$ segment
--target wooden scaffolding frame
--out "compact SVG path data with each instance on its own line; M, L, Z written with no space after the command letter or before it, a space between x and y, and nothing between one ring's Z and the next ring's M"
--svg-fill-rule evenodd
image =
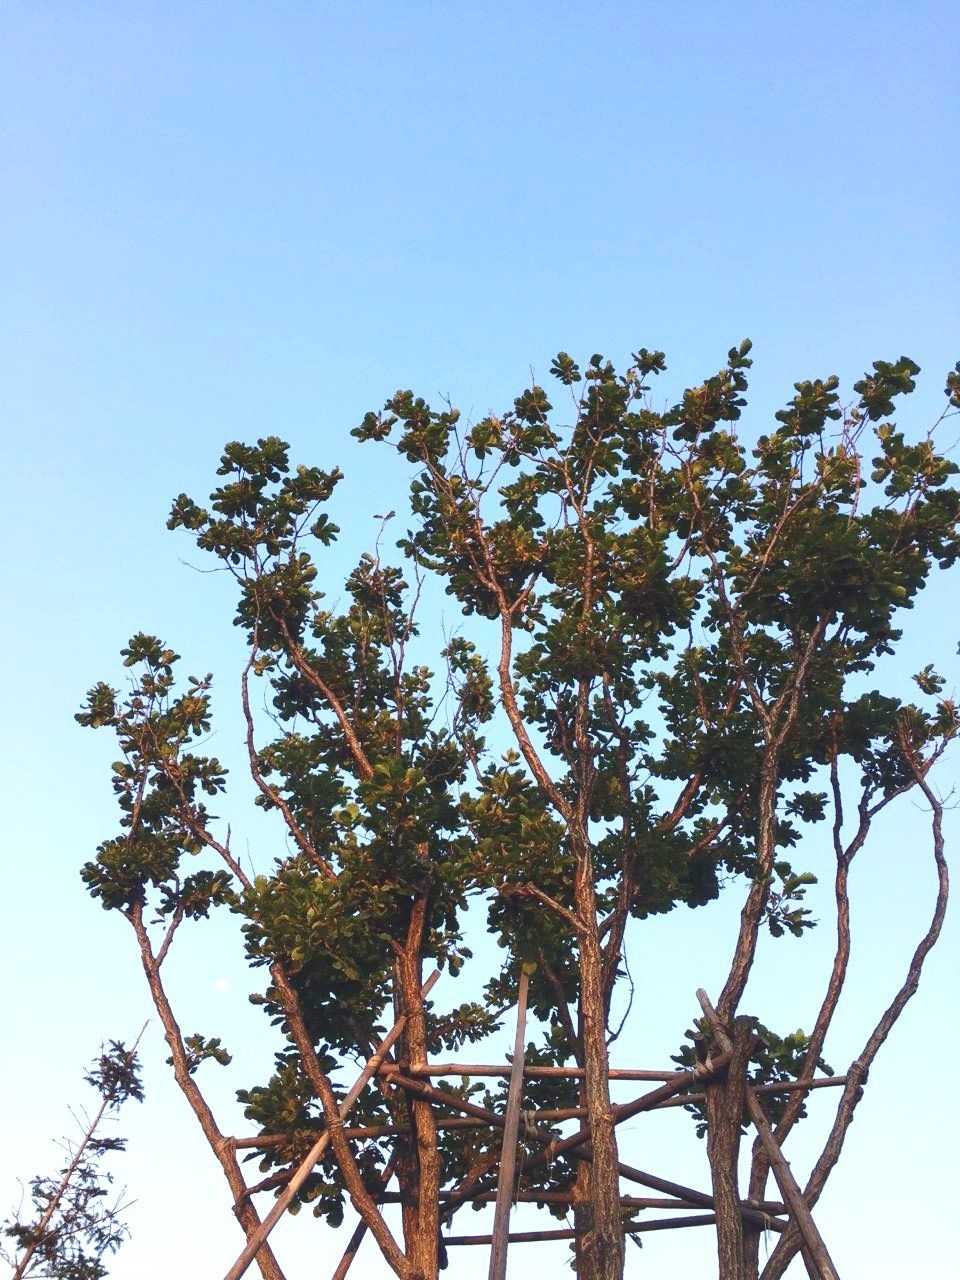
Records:
M505 1280L509 1244L576 1239L577 1231L569 1228L510 1232L509 1215L514 1203L572 1204L571 1193L540 1190L517 1193L516 1171L522 1121L524 1139L541 1145L540 1153L522 1160L522 1170L530 1171L563 1156L576 1161L590 1161L590 1128L582 1107L521 1111L523 1081L535 1079L583 1079L583 1067L526 1066L523 1053L529 974L520 973L514 1053L510 1063L487 1064L452 1062L400 1066L389 1056L407 1021L403 1016L394 1024L339 1105L340 1122L344 1122L368 1083L376 1077L414 1098L451 1112L437 1118L438 1128L490 1127L503 1131L500 1155L454 1190L440 1193L445 1218L467 1203L495 1203L494 1223L491 1232L444 1236L444 1247L478 1245L490 1248L489 1280ZM794 1224L802 1240L802 1251L808 1274L816 1280L838 1280L838 1274L806 1202L770 1126L760 1100L761 1095L845 1085L846 1076L822 1076L744 1088L744 1109L764 1149L782 1201L741 1201L742 1220L780 1234ZM645 1112L705 1101L704 1092L684 1092L722 1077L731 1061L733 1043L704 990L696 994L719 1054L707 1055L691 1069L660 1070L610 1068L610 1080L660 1083L630 1101L612 1106L615 1126ZM625 1224L625 1235L715 1225L717 1218L714 1196L620 1162L620 1179L660 1196L620 1195L623 1209L682 1210L681 1214ZM248 1189L247 1196L281 1186L274 1204L223 1280L240 1280L330 1144L330 1130L324 1129L298 1167ZM505 1112L497 1113L432 1085L429 1080L452 1075L509 1079ZM366 1223L359 1221L330 1280L344 1280L366 1233ZM401 1126L343 1126L343 1137L361 1141L402 1133ZM285 1134L231 1139L235 1149L266 1149L287 1142ZM395 1168L392 1159L384 1168L374 1196L381 1205L395 1198L387 1189ZM572 1120L583 1121L573 1134L560 1136L546 1124ZM476 1187L497 1168L497 1191ZM421 990L425 998L440 976L437 970Z

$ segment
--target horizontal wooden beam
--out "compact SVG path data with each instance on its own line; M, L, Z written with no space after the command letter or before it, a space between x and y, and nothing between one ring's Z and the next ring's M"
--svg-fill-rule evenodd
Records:
M629 1234L639 1234L649 1232L711 1225L716 1222L716 1214L704 1214L678 1218L663 1219L646 1222L624 1224L624 1233ZM528 1231L511 1233L508 1238L508 1243L528 1243L575 1239L578 1233L572 1229L560 1229L558 1230ZM444 1237L443 1241L446 1246L479 1245L490 1245L493 1237L486 1235L467 1235Z
M504 1127L502 1116L438 1089L426 1082L394 1074L393 1083L416 1096L458 1110L499 1128ZM714 1205L711 1196L644 1173L620 1162L617 1166L621 1176L712 1209ZM541 1166L553 1157L559 1144L551 1132L533 1127L526 1136L546 1145L546 1152L526 1159L523 1166L528 1170L535 1165ZM576 1161L592 1161L588 1133L581 1131L574 1135L574 1145L566 1147L563 1153ZM744 1207L743 1217L781 1232L784 1226L776 1219L754 1209ZM615 1109L615 1121L619 1122L636 1113L638 1106L652 1096L648 1094L632 1103ZM681 1088L709 1072L674 1073L686 1078L675 1086ZM470 1194L455 1193L451 1199L453 1204L470 1200ZM721 1069L729 1058L725 1057L714 1061L715 1068ZM663 1090L654 1090L659 1095Z
M790 1082L777 1082L753 1086L753 1093L766 1095L788 1093L798 1091L808 1091L828 1087L842 1086L846 1084L846 1074L830 1077L818 1077L814 1079L799 1080ZM705 1100L704 1093L692 1093L674 1097L659 1103L656 1109L685 1106L691 1104L702 1104Z
M753 1093L772 1094L845 1085L846 1075L791 1081L754 1086ZM350 1139L369 1139L409 1132L406 1127L387 1124L378 1126L356 1126L343 1128L344 1136ZM525 1113L533 1123L586 1118L587 1108L546 1108ZM264 1134L256 1136L234 1139L235 1149L265 1149L290 1143L291 1134ZM664 1098L648 1109L662 1109L702 1103L705 1097L701 1092ZM477 1118L476 1117L439 1118L435 1123L439 1129L449 1129L483 1127L492 1123ZM318 1136L323 1132L322 1126L311 1132ZM410 1075L415 1078L417 1073L410 1069Z
M714 1201L711 1195L636 1168L621 1162L617 1165L620 1177L646 1187L679 1197L699 1207L713 1209ZM783 1212L785 1207L781 1204L777 1204L776 1209L768 1208L767 1202L755 1202L743 1201L742 1212L745 1219L751 1220L756 1224L777 1231L783 1231L783 1225L776 1217L770 1217L770 1211Z
M409 1126L386 1125L344 1127L344 1136L350 1139L370 1139L409 1133ZM255 1137L237 1138L234 1145L238 1149L266 1149L281 1146L290 1142L291 1135L279 1134L265 1134ZM562 1108L558 1109L544 1109L531 1113L524 1113L533 1121L555 1121L584 1118L587 1113L585 1108ZM453 1129L487 1127L494 1127L491 1122L473 1117L464 1116L438 1118L435 1122L437 1129ZM319 1136L323 1129L310 1131L313 1136Z
M701 1204L682 1198L658 1197L643 1197L626 1195L620 1198L621 1207L635 1209L680 1208L703 1208ZM514 1202L523 1203L572 1204L576 1198L574 1192L529 1190L515 1193L513 1197ZM744 1207L770 1216L786 1213L786 1206L779 1202L743 1201ZM471 1203L490 1203L495 1197L495 1191L486 1191L470 1197ZM439 1193L440 1200L459 1199L458 1192L448 1191Z
M452 1076L509 1078L511 1069L509 1065L484 1064L451 1062L443 1064L432 1063L425 1065L404 1067L404 1074L418 1078ZM646 1070L622 1068L611 1068L608 1073L610 1080L645 1081L668 1081L677 1074L677 1068L662 1070ZM537 1079L584 1079L586 1069L578 1067L550 1066L528 1066L524 1066L524 1078ZM381 1076L398 1069L394 1064L385 1064L380 1071Z

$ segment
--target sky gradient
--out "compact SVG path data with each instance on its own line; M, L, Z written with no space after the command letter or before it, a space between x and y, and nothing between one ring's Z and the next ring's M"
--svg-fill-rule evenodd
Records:
M133 1039L150 1010L129 932L87 899L76 872L116 822L108 782L111 744L75 727L71 716L95 679L120 680L118 650L136 629L161 634L184 655L185 670L217 673L225 694L217 753L240 762L230 701L241 659L226 583L190 569L190 545L163 528L173 495L208 493L223 441L279 433L303 460L348 473L337 502L345 538L329 565L332 584L377 534L373 514L402 503L405 477L382 456L358 451L348 431L399 386L451 399L469 415L504 407L559 350L623 360L641 345L666 351L671 395L715 372L733 343L753 337L755 362L744 434L765 430L797 379L839 373L847 391L873 359L911 355L924 370L903 422L921 430L941 412L943 375L960 356L955 8L945 3L515 4L7 2L0 6L0 406L4 428L3 817L7 1139L0 1157L0 1196L15 1201L16 1179L51 1164L85 1065L105 1036ZM957 1119L907 1083L959 1050L952 985L960 953L954 912L917 998L881 1059L818 1219L843 1274L883 1277L928 1270L960 1248L957 1227L911 1198L920 1181L956 1190ZM217 1170L164 1070L165 1049L155 1024L145 1039L148 1104L123 1118L132 1146L119 1172L135 1198L133 1234L110 1272L120 1280L222 1275L240 1245ZM865 1028L932 903L929 868L908 863L924 819L908 809L893 820L861 899L870 937L854 960ZM691 914L679 957L675 918L651 925L631 958L635 975L675 965L669 992L650 990L635 1040L617 1049L636 1065L660 1065L693 1014L692 990L724 960L732 900L703 925ZM216 923L175 961L185 1029L222 1034L244 1072L269 1062L271 1043L251 1035L244 969L221 958L231 930ZM885 678L900 683L929 660L957 680L956 574L906 619L906 647ZM631 1275L712 1274L709 1233L684 1232L627 1254ZM329 1272L340 1247L325 1236L319 1267L305 1220L283 1225L290 1278ZM804 975L823 958L819 941L785 941L778 964L804 1019ZM240 789L228 814L265 866L272 838ZM703 1183L702 1155L685 1135L665 1176ZM658 1116L650 1163L673 1158L673 1130ZM464 1251L457 1275L485 1275L481 1251ZM747 998L757 1012L777 993L760 981ZM371 1246L360 1275L386 1275ZM562 1265L556 1245L541 1265Z

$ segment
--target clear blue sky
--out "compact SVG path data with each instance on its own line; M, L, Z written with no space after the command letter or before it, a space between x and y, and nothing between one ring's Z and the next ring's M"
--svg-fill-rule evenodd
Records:
M940 411L942 375L959 356L956 8L945 3L542 4L5 2L0 9L0 308L0 402L4 427L3 838L7 922L3 931L6 1139L0 1158L0 1199L50 1157L83 1065L104 1035L133 1037L148 1009L127 932L84 897L76 869L115 822L107 782L110 745L76 729L71 716L90 682L117 677L116 651L136 628L166 635L195 671L215 670L232 689L239 651L217 622L229 608L222 583L183 567L189 549L163 529L170 498L181 490L205 494L223 441L277 432L310 462L345 466L346 556L371 542L374 513L399 499L394 473L354 449L346 432L399 385L451 396L466 412L502 407L558 349L623 357L641 344L666 350L675 392L715 370L729 346L748 334L756 342L750 429L762 430L797 378L839 373L848 386L873 359L910 354L925 370L911 416L919 426ZM955 1060L955 924L863 1105L821 1220L844 1274L893 1277L957 1253L956 1228L910 1190L952 1178L956 1116L927 1101L905 1072ZM163 1075L164 1050L155 1028L146 1041L150 1103L127 1123L135 1139L122 1171L137 1198L134 1240L117 1258L117 1278L159 1279L193 1250L188 1274L220 1275L238 1243L217 1171ZM877 978L926 916L930 874L903 870L917 815L906 814L876 855L876 886L865 902L873 940L860 959L865 1027ZM179 965L185 1028L222 1034L243 1062L264 1062L270 1043L248 1040L245 976L221 960L214 930ZM631 1051L647 1060L674 1045L721 934L690 917L670 1017ZM917 612L900 676L956 651L955 579ZM630 1254L636 1274L712 1273L707 1234ZM799 1001L819 944L786 944L779 963ZM697 1148L677 1155L673 1177L704 1182ZM633 964L657 966L658 935L652 930ZM250 855L269 861L269 835L253 827ZM216 750L230 759L237 739L228 717ZM480 1256L456 1259L459 1275L485 1274ZM298 1222L288 1257L308 1257ZM360 1275L379 1275L372 1250Z

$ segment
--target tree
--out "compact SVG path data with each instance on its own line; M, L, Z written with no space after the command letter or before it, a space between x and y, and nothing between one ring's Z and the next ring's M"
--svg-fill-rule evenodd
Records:
M2 1248L0 1256L13 1267L12 1280L24 1280L28 1277L55 1277L64 1280L100 1280L108 1274L104 1258L118 1250L129 1232L124 1222L122 1197L109 1198L113 1175L100 1165L104 1155L124 1150L126 1139L99 1136L106 1115L117 1112L128 1099L144 1100L136 1051L139 1039L129 1051L120 1041L110 1041L84 1079L96 1090L101 1102L92 1116L84 1115L80 1140L63 1139L67 1162L57 1176L38 1175L29 1181L32 1215L23 1217L23 1205L2 1224L2 1235L13 1243L13 1254Z
M757 1145L746 1197L738 1180L738 1153L745 1105L759 1129L754 1086L804 1081L768 1105L780 1145L800 1118L842 993L850 944L848 870L879 816L897 798L916 792L931 806L938 889L933 919L893 1000L846 1077L834 1127L804 1193L814 1205L838 1156L871 1062L912 993L942 921L947 889L939 801L928 775L957 730L957 712L932 664L917 675L923 706L868 688L876 662L896 649L895 617L958 552L956 467L937 453L931 433L911 444L891 421L895 397L913 392L918 368L910 359L876 363L844 410L836 378L798 383L774 430L748 449L736 434L751 362L745 341L722 369L664 413L654 408L649 385L665 368L663 353L640 350L622 375L598 355L582 370L563 352L550 370L571 400L565 428L539 385L522 392L509 412L461 428L457 412L400 391L353 433L364 441L390 441L412 468L410 527L397 543L404 569L367 554L347 580L344 606L327 608L309 543L328 548L339 532L324 511L341 473L291 464L279 438L227 445L208 508L181 494L168 524L186 530L236 578L249 658L240 684L250 771L263 807L276 813L290 841L271 875L248 878L205 806L226 787L223 766L195 749L210 727L210 676L176 687L174 650L142 634L123 652L134 681L125 699L105 683L92 689L80 722L115 729L124 755L114 774L124 827L83 871L91 893L131 922L181 1085L226 1175L248 1241L260 1225L236 1160L192 1076L201 1059L222 1054L218 1042L180 1036L159 972L180 923L224 908L241 914L249 961L270 973L262 1005L283 1036L273 1078L240 1094L262 1135L263 1188L282 1185L325 1125L330 1148L296 1197L337 1223L347 1194L399 1277L434 1277L442 1262L441 1219L490 1183L499 1153L489 1130L438 1126L435 1091L404 1076L404 1068L488 1034L513 998L521 966L532 969L529 1004L540 1029L527 1060L583 1067L579 1100L568 1081L535 1087L539 1105L581 1103L588 1139L554 1162L534 1155L524 1165L534 1193L569 1192L575 1210L577 1273L592 1280L619 1278L625 1261L616 1128L607 1074L611 1011L629 922L715 899L724 883L743 886L744 901L730 966L680 1062L707 1078L705 1101L691 1104L707 1133L722 1280L759 1275L759 1215L770 1170L770 1146ZM824 821L832 831L838 928L835 964L812 1032L784 1038L739 1013L762 929L801 935L810 925L801 837ZM480 896L505 955L482 1003L437 1010L423 993L427 962L457 973L466 959L465 907ZM353 1147L340 1122L334 1074L347 1056L373 1057L387 1021L398 1024L397 1053L356 1108L365 1139ZM416 619L422 585L433 576L456 602L465 622L440 648L443 681ZM808 1243L789 1225L761 1274L773 1280ZM265 681L278 736L261 744L249 688ZM396 1240L378 1204L392 1175L398 1179L403 1241ZM207 851L219 868L183 874L184 860ZM960 366L947 378L948 414L960 409ZM867 480L861 450L871 431L877 454ZM264 1277L282 1274L266 1247L257 1256ZM148 902L165 926L155 941L147 924ZM467 1089L445 1086L448 1104Z

